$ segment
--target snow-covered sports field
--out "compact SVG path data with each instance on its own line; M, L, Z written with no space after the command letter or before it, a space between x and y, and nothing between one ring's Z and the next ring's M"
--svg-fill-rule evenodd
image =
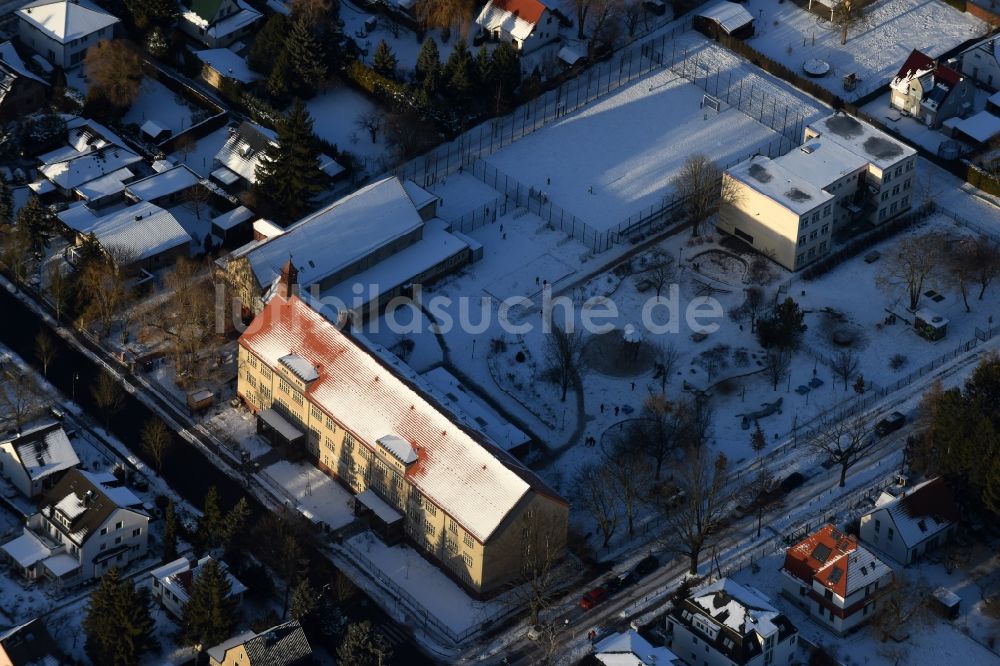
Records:
M704 91L667 70L641 80L514 143L488 158L487 162L526 185L545 192L549 199L600 231L616 227L620 222L669 196L671 185L689 154L702 153L724 166L750 156L759 149L766 154L770 143L776 151L782 136L737 110L723 105L721 112L701 107Z

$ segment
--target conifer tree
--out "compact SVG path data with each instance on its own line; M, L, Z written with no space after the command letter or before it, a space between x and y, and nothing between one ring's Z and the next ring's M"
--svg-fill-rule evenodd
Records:
M467 103L471 98L477 86L475 62L467 47L465 39L459 39L456 44L445 66L445 79L447 83L448 90L456 100L462 103Z
M441 66L439 49L433 37L428 36L424 41L422 45L416 61L415 70L417 80L422 82L430 75L438 75Z
M208 647L217 644L231 636L238 618L239 601L231 596L232 589L226 573L220 564L214 559L209 559L204 565L194 580L189 598L183 609L180 634L180 640L187 645Z
M286 98L289 94L294 76L289 56L287 51L281 51L274 62L267 80L265 86L269 94L275 98L281 100Z
M176 512L172 500L168 502L165 512L162 561L165 563L170 562L177 558L177 533Z
M292 594L289 607L289 613L291 618L295 620L302 620L308 616L316 610L319 604L320 594L310 583L308 579L304 577L300 583L296 586Z
M14 209L12 193L7 183L0 177L0 225L13 223Z
M153 633L154 624L149 612L149 601L147 591L136 589L131 580L122 580L117 568L112 568L102 577L99 585L91 594L82 626L86 637L85 650L93 663L110 666L132 666L138 663L143 654L158 646Z
M387 77L394 78L396 74L396 68L398 63L397 59L389 45L384 40L380 40L373 55L373 69L378 73Z
M311 97L327 78L327 69L323 46L315 37L305 21L300 20L294 22L287 38L286 50L291 68L295 76L295 84L292 88L306 97Z
M751 446L755 453L759 456L762 451L766 448L766 438L758 422L751 437Z
M194 546L199 553L203 553L211 549L222 540L224 527L221 510L219 506L217 489L213 484L208 490L204 499L203 512L198 522Z
M339 666L381 666L387 663L392 657L392 651L382 636L374 631L370 621L365 620L361 622L353 622L348 625L343 639L337 650L337 662Z
M250 515L250 511L248 503L245 497L241 497L239 501L227 512L223 525L223 531L220 544L230 559L234 549L238 544L238 538L243 532Z
M52 232L54 225L54 217L47 207L42 204L38 197L32 195L23 207L17 213L17 224L30 236L33 253L40 256L48 244L48 234Z
M313 134L313 121L301 101L296 100L289 115L277 124L278 145L269 147L261 157L257 169L257 182L255 188L258 195L273 205L275 217L287 222L297 219L311 209L313 197L323 189L324 176L319 169L318 153Z
M257 33L253 43L248 51L247 62L250 68L262 74L270 74L280 54L285 50L285 42L289 27L289 22L286 16L279 13L273 13Z
M521 65L518 53L511 44L502 41L494 51L492 55L490 72L492 85L495 93L498 88L505 101L511 99L521 82Z
M492 67L491 56L484 43L479 49L476 56L476 71L478 80L485 84L490 84L493 80L493 71Z

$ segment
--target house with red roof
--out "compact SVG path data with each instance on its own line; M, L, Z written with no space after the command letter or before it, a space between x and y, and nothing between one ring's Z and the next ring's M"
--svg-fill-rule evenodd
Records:
M510 43L520 52L527 53L557 39L558 35L559 22L545 4L537 0L489 0L480 13L476 20L484 35L495 41L505 41Z
M818 621L839 635L844 635L861 625L873 616L878 607L879 599L893 581L893 570L869 550L859 545L857 538L839 531L830 523L787 550L782 572L782 593Z
M355 493L355 511L371 521L379 534L399 533L477 596L488 596L523 576L526 552L538 552L553 560L563 557L568 523L568 503L488 436L473 428L435 399L417 375L378 356L349 332L343 331L299 298L295 268L289 260L270 300L239 339L237 391L242 401L257 414L259 429L281 446L307 454L318 467Z
M960 516L951 491L939 476L894 494L883 491L876 501L876 508L861 518L859 533L862 541L901 564L907 565L916 561L919 557L945 543L956 531Z
M925 123L929 127L939 127L943 121L955 116L964 117L972 112L975 93L975 84L957 70L938 62L915 48L890 84L890 106Z

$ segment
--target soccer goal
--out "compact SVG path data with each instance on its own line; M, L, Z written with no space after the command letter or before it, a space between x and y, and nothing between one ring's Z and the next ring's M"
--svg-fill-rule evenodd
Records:
M706 93L703 97L701 104L701 108L708 108L712 109L717 113L719 113L721 109L721 100L718 98L713 96Z

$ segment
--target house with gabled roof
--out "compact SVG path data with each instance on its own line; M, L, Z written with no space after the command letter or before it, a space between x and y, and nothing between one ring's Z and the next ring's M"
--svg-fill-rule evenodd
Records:
M181 31L209 48L227 47L250 35L255 25L264 15L242 0L183 0L178 22Z
M0 122L8 122L17 117L35 112L44 106L49 87L48 82L29 70L15 48L11 41L0 43Z
M207 650L210 666L301 666L311 662L312 649L298 619L275 626L257 634L253 632L244 632L222 643Z
M37 618L0 632L0 666L56 666L69 662L60 652L41 619Z
M185 557L181 557L157 567L149 572L153 600L157 601L176 619L181 619L193 588L194 581L206 564L213 559L209 555L193 561ZM247 587L231 573L225 563L220 561L219 565L230 586L229 598L241 601Z
M678 656L665 647L653 645L632 628L624 632L613 634L604 638L594 645L594 654L582 663L588 666L678 666L683 663Z
M862 541L901 564L911 564L924 554L942 545L956 533L960 515L952 493L942 478L937 477L908 488L903 489L894 494L883 490L876 502L876 508L861 517L859 533Z
M402 521L406 538L474 594L482 596L492 595L520 577L525 534L532 534L558 558L564 553L569 504L538 477L481 432L466 425L433 398L416 375L410 377L378 357L351 334L341 330L298 297L293 271L286 268L273 296L239 339L237 392L241 400L256 414L263 427L310 457L319 468L344 484L363 502L368 489L381 501L370 508L391 522Z
M0 475L4 476L13 486L27 498L33 498L51 489L66 471L79 465L80 461L68 437L59 423L51 423L32 428L16 436L0 442Z
M996 91L1000 86L1000 51L997 47L1000 36L993 35L970 47L958 55L960 70L962 74L988 89Z
M877 610L880 596L887 591L894 578L893 570L869 550L859 545L856 537L842 533L832 525L828 524L787 550L782 572L782 593L805 610L815 619L839 635L844 635L869 620Z
M539 0L489 0L483 8L475 21L485 36L496 41L510 42L519 52L527 53L558 39L559 21L545 4Z
M666 616L667 647L686 663L710 666L766 666L792 663L797 653L798 631L789 619L772 605L765 595L754 589L727 578L694 590L688 597L676 603Z
M34 0L16 11L20 42L30 48L53 64L69 69L82 63L88 49L102 40L111 40L121 20L87 0Z
M914 49L890 83L890 106L923 122L929 127L939 127L943 121L956 116L965 116L972 112L975 93L975 85L958 71Z
M32 579L44 577L64 585L75 584L99 577L114 567L122 568L145 555L148 547L148 516L143 510L141 501L110 473L94 473L73 468L43 497L40 512L29 517L21 536L0 546L0 551L25 578Z

